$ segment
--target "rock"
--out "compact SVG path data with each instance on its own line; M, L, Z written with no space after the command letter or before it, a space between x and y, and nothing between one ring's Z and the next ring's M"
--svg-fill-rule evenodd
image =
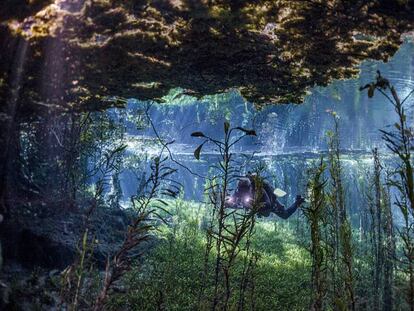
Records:
M5 263L18 263L29 269L37 266L49 269L61 270L72 264L78 251L77 249L79 241L85 229L84 224L85 219L82 210L66 211L59 213L48 212L49 217L43 218L35 217L33 213L26 213L22 210L11 215L0 227L0 241L3 241L3 254ZM90 234L99 242L94 249L94 257L99 267L104 267L106 258L122 243L126 229L132 216L121 210L115 211L101 207L95 211L90 220ZM53 210L56 208L50 205L49 209Z
M60 288L54 285L48 275L48 270L40 269L29 270L20 265L14 264L6 267L4 275L8 280L7 282L13 285L7 286L2 288L0 284L0 310L20 310L24 311L41 310L63 310L59 308L59 296Z
M10 293L11 292L10 287L1 281L0 282L0 310L4 310L2 309L9 303L9 299Z
M84 110L97 110L112 106L123 106L123 100L108 100L106 96L113 97L162 100L172 88L183 88L182 96L200 97L236 89L249 101L261 105L273 103L301 103L309 90L315 85L325 86L334 79L350 78L357 75L359 63L367 59L386 60L398 50L402 34L412 30L414 1L359 1L360 5L348 0L338 0L330 5L321 5L320 1L236 1L200 1L76 1L85 5L75 5L73 1L65 0L46 6L50 1L36 1L31 5L22 6L23 1L19 0L20 5L11 10L13 0L0 4L0 14L5 22L0 25L0 44L4 49L0 56L0 76L5 82L0 89L0 94L8 95L12 85L9 64L14 64L19 42L30 40L30 48L25 49L25 74L22 78L20 92L24 102L24 113L32 117L35 111L47 111L54 107L64 109L70 104ZM58 77L39 75L39 67L45 72L56 73L54 62L61 63ZM52 92L43 92L41 79L50 79ZM28 8L20 14L16 15L23 7ZM48 60L53 55L54 63Z
M36 266L62 269L73 262L75 254L75 245L72 243L66 243L58 238L61 238L58 236L53 236L45 234L39 234L38 230L32 230L32 228L23 228L13 224L7 224L2 230L2 237L7 236L10 238L6 239L3 238L3 250L5 262L10 261L20 262L24 267L31 267Z
M49 273L49 277L52 278L58 276L59 276L60 272L59 270L55 269L51 270Z

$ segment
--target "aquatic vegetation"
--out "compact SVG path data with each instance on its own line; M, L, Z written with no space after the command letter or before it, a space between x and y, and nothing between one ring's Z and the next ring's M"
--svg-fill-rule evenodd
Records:
M328 163L330 187L327 197L328 204L330 208L327 212L330 218L328 222L328 242L331 259L330 268L333 287L332 298L335 305L341 309L345 309L348 303L350 310L355 310L355 303L353 261L352 230L346 206L342 176L342 166L340 158L340 147L339 124L338 115L334 112L332 112L334 123L334 128L332 132L328 132Z
M214 290L211 310L225 310L235 308L229 305L232 294L233 273L235 262L239 254L243 249L250 257L250 240L254 230L255 216L260 207L260 199L262 188L257 182L257 195L252 198L246 198L251 200L252 207L250 211L240 212L228 209L228 195L231 185L234 181L240 168L236 168L237 163L233 159L232 149L246 136L256 136L255 130L238 127L231 127L230 123L226 121L223 129L224 133L222 141L211 137L201 132L194 132L190 135L205 141L194 150L194 157L199 161L203 146L209 143L214 145L220 153L220 157L213 173L209 178L209 185L207 189L211 211L207 232L204 269L204 277L206 277L209 269L209 259L212 249L216 252L214 263ZM244 296L247 279L245 279L246 274L252 267L246 265L251 262L252 258L246 260L242 280L240 284L241 289L238 308L242 308L245 300ZM204 288L200 291L198 309L204 299ZM240 136L234 133L243 133ZM209 281L205 278L204 282Z
M126 294L119 293L114 295L113 299L110 303L110 309L116 310L118 307L127 305L131 310L155 310L159 305L170 310L198 309L199 289L204 289L204 295L199 310L211 310L210 306L206 302L213 299L214 283L206 282L202 272L204 264L204 252L206 244L206 235L204 230L200 230L202 215L207 212L202 204L179 201L170 204L171 212L178 208L181 212L177 215L176 226L164 228L161 243L153 250L149 254L144 263L144 270L140 269L134 270L127 275L126 284ZM257 257L252 257L251 268L246 273L250 274L248 283L239 283L246 277L245 262L249 257L247 252L242 251L239 259L235 262L233 277L236 281L232 283L232 291L236 292L231 300L230 305L238 306L239 300L240 284L244 284L245 297L244 308L255 308L259 310L287 309L292 308L296 310L306 309L307 301L301 298L309 295L309 289L306 285L310 264L307 252L304 248L297 248L293 233L291 228L281 226L276 228L274 222L263 220L256 222L254 235L251 241L251 251L255 252ZM214 269L208 271L208 276L212 278L214 274ZM214 261L215 252L210 253L210 261ZM301 275L296 275L294 271L301 271Z
M395 130L381 130L385 142L387 147L398 159L396 167L390 174L388 182L391 186L396 188L400 195L396 199L396 205L400 210L403 216L404 227L398 232L403 242L404 254L406 261L403 266L404 270L408 275L407 301L412 311L414 308L414 261L412 231L412 217L414 209L414 176L412 152L414 150L413 137L414 137L413 130L408 123L405 104L414 91L411 91L405 98L401 100L395 89L386 78L382 77L378 71L376 81L361 87L361 90L368 89L368 97L373 97L376 90L386 97L393 107L398 117L398 121L394 125ZM380 195L379 189L376 195ZM377 202L381 199L377 197Z
M311 306L311 310L323 310L326 303L324 301L328 287L325 273L327 264L326 260L326 247L322 238L323 233L321 228L326 221L326 196L325 191L326 181L323 176L326 168L322 157L320 163L310 174L311 179L308 186L310 191L310 205L304 208L304 214L309 223L311 234L311 247L310 251L312 260L312 290L313 294Z

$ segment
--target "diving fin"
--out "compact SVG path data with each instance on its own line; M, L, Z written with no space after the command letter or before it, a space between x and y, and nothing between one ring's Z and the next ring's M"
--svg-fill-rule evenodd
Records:
M274 191L274 194L278 197L284 197L287 193L281 189L280 188L276 188Z

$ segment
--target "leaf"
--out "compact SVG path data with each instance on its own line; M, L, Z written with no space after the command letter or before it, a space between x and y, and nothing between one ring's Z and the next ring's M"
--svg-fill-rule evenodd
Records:
M411 130L407 129L405 129L404 132L406 136L411 137L413 136L413 132Z
M346 304L342 299L338 298L336 298L334 302L336 306L338 309L338 310L342 311L346 311L347 309Z
M365 86L361 86L359 89L360 91L364 91L362 90L369 88L371 84L366 84Z
M400 124L396 123L393 125L399 130L401 130L401 128Z
M122 144L113 151L115 153L119 152L123 152L127 147L127 144Z
M168 203L163 200L158 198L157 200L156 198L157 201L161 203L165 206L168 206Z
M191 135L191 137L207 137L201 132L193 132Z
M224 130L226 134L229 132L230 127L230 123L227 121L225 121L224 124Z
M376 86L380 88L385 90L386 88L390 86L390 84L388 80L382 77L382 76L379 70L377 72L377 79Z
M368 89L368 97L371 98L374 96L375 85L374 87L374 85L370 85Z
M256 130L241 128L243 127L236 127L236 129L237 129L244 132L247 135L253 136L257 136L256 132L254 131Z
M174 191L170 189L165 189L160 193L163 195L164 195L175 198L179 193L179 191Z
M202 147L203 147L204 143L200 145L195 149L194 153L194 157L198 160L200 159L200 155Z

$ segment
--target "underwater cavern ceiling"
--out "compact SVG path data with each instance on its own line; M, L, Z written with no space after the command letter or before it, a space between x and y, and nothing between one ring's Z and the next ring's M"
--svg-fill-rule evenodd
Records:
M358 74L358 65L365 59L386 60L395 53L402 41L402 35L414 29L414 0L391 1L333 0L228 1L224 0L208 1L171 0L145 1L105 1L57 0L50 1L7 1L0 5L1 18L0 39L2 50L0 57L0 97L4 107L5 100L16 87L16 73L13 68L20 68L23 74L18 83L20 97L24 99L25 115L52 106L67 108L102 109L111 104L102 100L108 96L160 100L170 89L178 87L197 97L237 89L245 99L259 106L271 103L301 103L308 90L315 85L325 86L334 79L350 78ZM16 59L24 63L16 67Z

